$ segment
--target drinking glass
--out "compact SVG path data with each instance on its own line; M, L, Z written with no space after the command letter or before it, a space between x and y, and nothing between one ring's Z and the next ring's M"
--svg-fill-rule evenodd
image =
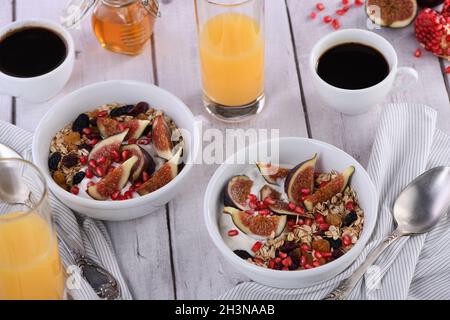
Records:
M264 93L265 71L265 63L264 0L195 0L199 49L204 97L204 104L209 113L223 121L234 122L245 120L257 114L263 109L265 98Z
M47 186L44 178L37 167L31 163L20 159L0 159L0 288L0 300L56 300L64 298L64 285L65 277L59 256L58 243L52 219L52 212L49 204Z

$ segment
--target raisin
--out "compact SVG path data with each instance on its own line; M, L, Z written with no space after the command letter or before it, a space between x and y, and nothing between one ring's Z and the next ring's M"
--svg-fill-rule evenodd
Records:
M334 249L332 255L333 257L337 259L338 258L344 255L346 253L341 249Z
M80 145L80 149L84 149L89 152L93 149L93 147L85 143L84 143Z
M326 238L327 241L331 243L330 244L333 249L337 249L341 247L342 245L342 240L340 239L335 240L332 238Z
M352 223L356 221L358 217L355 211L352 211L346 215L343 221L343 225L346 227L350 226Z
M133 116L137 116L138 114L145 113L149 110L149 104L145 102L140 102L135 106L134 106L128 110L128 115Z
M127 115L129 110L135 106L132 105L128 105L120 107L114 109L110 111L110 116L113 117L119 117L125 115Z
M252 257L247 251L243 250L235 250L234 253L241 258L245 260L252 258Z
M330 243L327 241L323 239L319 239L317 240L313 240L312 243L312 248L317 251L322 252L329 252L330 250Z
M81 113L73 123L72 128L72 130L77 132L82 133L83 129L89 127L90 125L90 121L89 116L83 113L82 115Z
M57 170L62 157L60 153L58 152L54 152L56 153L51 154L50 158L49 156L48 165L50 170Z
M75 185L77 185L82 182L85 177L85 172L81 171L74 175L74 176L72 180L72 184Z
M281 251L287 253L297 248L298 246L298 244L296 242L292 241L287 241L279 248L280 250Z
M97 125L97 119L95 118L91 118L93 119L89 119L91 120L89 121L91 126L96 127Z
M70 168L76 166L78 163L79 159L77 155L73 153L70 153L70 154L63 157L62 162L62 163L65 167Z

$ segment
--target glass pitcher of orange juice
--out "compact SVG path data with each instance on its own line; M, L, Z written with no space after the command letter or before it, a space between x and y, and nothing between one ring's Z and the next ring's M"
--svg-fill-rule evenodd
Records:
M210 113L221 120L234 122L244 120L260 112L264 106L265 55L264 10L264 0L195 0L201 69L205 106Z
M23 204L11 203L5 194L0 195L0 300L58 300L64 298L65 276L60 260L57 237L52 222L52 214L48 199L48 192L44 178L36 167L29 162L17 159L0 159L0 174L3 191L7 190L7 194L23 193L23 189L30 191L28 199ZM28 188L19 188L24 185Z

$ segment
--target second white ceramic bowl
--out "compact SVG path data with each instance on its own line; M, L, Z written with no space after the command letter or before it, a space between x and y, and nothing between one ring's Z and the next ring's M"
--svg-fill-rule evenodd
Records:
M50 190L66 205L77 212L96 219L117 221L137 218L148 214L162 207L179 193L188 182L191 169L198 152L200 137L195 123L195 119L192 113L184 103L172 94L156 86L139 82L118 80L93 84L80 89L66 96L55 104L42 119L35 133L32 147L34 163L42 170L47 180ZM184 156L185 166L178 176L167 185L151 194L125 201L98 201L77 196L59 187L51 177L48 166L49 149L52 138L62 128L75 119L81 113L93 110L99 106L110 103L122 103L126 104L137 103L141 101L147 102L154 108L162 111L173 119L182 132L185 143Z
M251 164L236 164L235 159L246 159L245 155L258 154L258 150L269 150L270 141L262 142L239 151L219 167L211 179L204 198L204 218L210 237L218 249L235 268L250 279L269 286L280 288L301 288L313 285L330 279L345 270L353 262L363 249L373 231L377 219L378 198L375 187L365 169L352 157L343 151L329 144L315 140L300 138L280 138L279 143L279 163L294 166L310 158L313 154L317 153L319 157L317 165L322 171L327 172L333 170L341 171L352 165L356 168L351 184L358 194L360 204L365 213L365 224L360 238L353 248L343 256L329 263L314 269L295 271L282 271L267 269L251 264L237 256L225 243L220 233L218 221L223 209L223 190L230 178L243 173ZM268 158L259 160L260 161L268 162L272 159Z

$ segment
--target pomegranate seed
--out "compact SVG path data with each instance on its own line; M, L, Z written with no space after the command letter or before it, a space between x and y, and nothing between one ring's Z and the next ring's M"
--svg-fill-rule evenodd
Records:
M86 135L90 135L92 133L92 129L90 128L85 128L81 131Z
M257 201L257 207L262 210L267 209L268 205L262 201Z
M97 117L102 118L106 117L108 114L108 112L106 111L102 111L98 113Z
M339 21L340 20L334 19L332 22L332 27L336 30L340 29L341 25Z
M332 257L332 253L330 252L321 252L322 257L324 258L328 258Z
M254 242L256 243L252 246L251 250L255 253L261 248L263 244L262 243L258 241L259 242Z
M132 192L128 191L127 190L124 194L125 198L128 199L132 199L133 197Z
M253 210L257 209L257 203L255 202L249 202L249 207Z
M151 141L149 139L145 138L142 138L140 139L136 142L140 145L149 145Z
M150 175L146 172L144 171L142 174L142 179L145 183L146 182L150 179Z
M99 140L95 138L93 139L88 141L87 144L90 146L96 146L94 145L98 144Z
M321 214L317 213L316 212L315 217L316 222L320 223L324 223L325 222L324 220L324 216Z
M346 206L346 209L351 211L354 210L354 203L352 201L348 201L350 202L347 202L345 208Z
M234 230L236 229L228 231L228 236L233 237L238 235L239 234L238 230Z
M304 225L305 223L303 219L299 219L297 224L300 226Z
M313 13L312 11L309 15L309 18L313 20L317 18L317 13L313 11Z
M271 269L275 269L275 265L276 263L274 259L273 259L269 261L268 267Z
M307 264L303 267L306 269L312 269L313 267L311 265Z
M259 213L259 215L266 216L270 215L271 211L270 213L270 210L260 210Z
M309 226L313 225L312 224L312 220L308 218L306 219L305 220L305 224Z
M317 3L316 6L317 10L322 11L325 9L325 5L322 3Z
M140 182L136 182L135 184L134 182L133 188L137 189L141 187L142 185L142 183Z
M99 177L103 177L105 174L105 169L102 167L97 167L96 170L96 172Z
M129 159L131 155L131 152L128 150L124 150L121 155L122 159L122 161L125 161Z
M136 144L137 143L137 139L133 138L132 138L128 140L128 144L131 145L132 144Z
M324 256L320 253L321 252L316 251L314 253L315 258L320 259Z
M306 264L306 257L305 256L301 256L300 261L300 265L303 266Z
M308 244L304 243L303 242L300 246L301 251L306 252L310 251L310 246Z
M95 183L91 181L87 184L88 189L89 188L95 185Z
M97 164L96 160L93 159L89 161L89 166L93 168L97 168Z
M344 246L348 246L352 244L352 238L351 240L350 236L346 235L344 235L342 239L343 241Z
M416 48L415 54L414 52L415 57L420 58L422 56L422 52L420 48L418 48L417 50Z
M328 230L330 226L326 223L320 223L319 225L319 229L323 231L327 231Z
M114 192L111 196L111 199L115 201L116 199L117 201L120 195L120 191L118 191Z
M450 66L448 66L447 68L446 66L445 72L446 74L450 74Z
M319 261L314 261L313 264L314 267L318 267L322 265L321 264Z
M298 214L303 215L305 212L304 208L303 208L299 206L298 205L295 209L295 212Z
M91 169L87 168L89 169L86 169L85 174L88 179L92 179L94 176L94 175Z
M118 199L116 200L121 201L127 200L126 199L123 195L119 195Z
M342 4L344 5L348 5L350 1L351 0L342 0Z
M84 165L88 162L88 157L86 156L80 156L80 162L83 166Z
M266 197L264 200L264 204L265 203L268 205L272 205L276 203L277 202L270 197Z
M351 9L351 5L344 5L342 8L343 11L347 12Z
M288 207L290 211L294 211L296 208L297 207L294 203L290 202L288 205Z
M310 195L311 192L309 188L302 188L301 190L301 194L304 195Z
M257 196L253 194L249 194L247 197L247 199L251 202L256 202L257 200Z
M73 186L70 191L72 194L77 195L78 195L80 190L77 186Z
M283 266L282 271L289 271L289 268L288 267L284 267Z
M338 9L336 12L337 15L341 16L345 15L347 11L343 9Z
M115 162L120 161L120 155L118 151L117 150L113 150L111 153Z
M107 158L104 156L100 157L97 161L97 164L101 165L106 163L107 162Z
M288 267L292 265L293 263L292 258L290 257L285 258L283 261L282 259L282 264L286 267Z
M328 15L324 17L323 20L324 23L329 23L333 20L331 16Z
M122 123L118 125L119 132L120 131L122 132L128 129L127 125Z
M364 5L364 0L355 0L354 2L355 6L360 6Z

